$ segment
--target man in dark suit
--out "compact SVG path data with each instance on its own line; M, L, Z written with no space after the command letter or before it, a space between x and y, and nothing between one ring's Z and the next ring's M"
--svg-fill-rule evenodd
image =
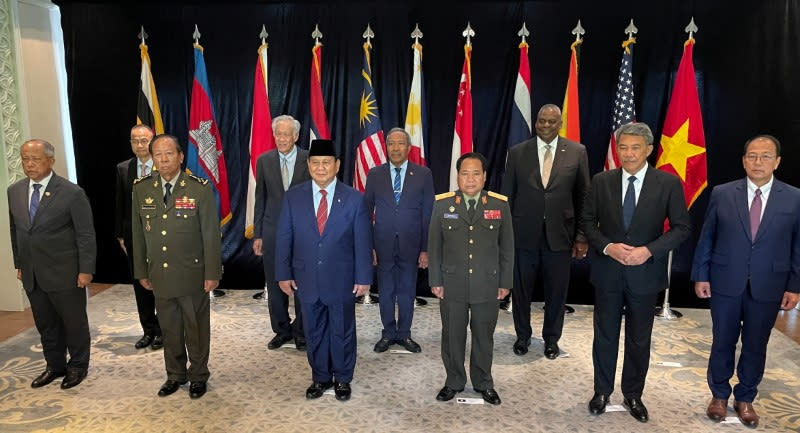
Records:
M584 258L589 246L579 224L590 181L586 149L583 145L558 136L562 121L560 108L548 103L539 110L535 126L537 136L514 146L509 150L502 186L503 195L508 196L514 222L516 256L514 289L512 293L514 323L517 339L513 346L514 354L521 355L527 354L531 339L531 298L538 277L537 272L541 270L545 302L542 336L545 345L544 354L549 359L556 359L560 352L558 342L562 334L565 304L569 283L571 257Z
M302 311L299 297L295 293L294 298L295 318L292 322L288 312L289 298L278 286L275 276L275 243L277 224L285 191L292 187L310 179L307 162L308 152L296 146L300 130L300 123L291 116L283 115L275 118L272 123L273 134L277 148L262 155L257 159L256 178L253 252L258 256L262 256L268 300L268 307L271 326L275 336L268 342L268 349L276 349L294 339L297 350L305 350L306 344L303 330Z
M162 134L151 140L150 149L156 168L150 175L136 180L133 187L132 221L134 278L138 278L144 289L153 290L164 340L164 355L167 379L158 392L161 397L174 393L182 385L191 380L189 395L193 400L202 397L207 389L210 334L210 310L208 293L217 287L222 274L219 218L216 200L208 180L189 175L180 169L184 154L176 136ZM187 352L190 365L187 370Z
M53 170L55 150L51 144L43 140L33 139L21 144L21 157L25 178L14 183L8 189L10 232L15 268L30 302L35 324L40 335L47 367L30 385L35 388L49 384L56 378L66 376L61 383L61 389L73 388L86 377L90 356L90 336L86 310L87 298L85 287L90 283L95 269L96 243L91 206L82 188L55 174ZM65 358L68 351L69 361Z
M502 403L495 389L491 372L493 356L493 338L498 316L497 300L502 299L507 295L513 279L514 237L509 207L505 195L482 191L486 178L486 160L480 153L468 153L461 156L456 162L458 191L436 195L428 241L429 263L429 281L433 294L439 298L442 324L441 354L447 377L445 384L435 398L440 401L449 401L459 392L463 391L467 378L464 366L467 328L468 323L472 337L470 360L470 377L473 388L488 403L495 405Z
M362 194L335 179L340 164L330 140L313 140L309 151L308 166L312 180L287 191L282 205L277 234L275 273L282 291L290 296L295 290L301 301L308 358L312 373L312 383L305 393L308 399L320 398L325 390L333 386L337 400L344 401L350 399L352 378L356 360L355 308L356 297L366 294L372 281L371 235L370 220Z
M410 138L404 128L394 128L386 135L386 144L389 161L370 170L366 182L365 199L369 216L374 214L373 245L380 289L380 313L383 326L382 337L374 346L374 352L384 352L393 344L398 343L410 352L421 352L421 347L411 337L411 326L413 317L418 267L425 270L428 265L427 242L429 225L434 196L433 178L428 168L409 162Z
M780 142L770 135L759 135L746 142L742 161L747 177L713 188L701 234L695 253L692 273L697 297L710 299L713 339L709 360L707 377L712 399L706 411L708 417L719 422L726 418L728 399L733 390L734 408L743 425L755 428L760 420L752 405L764 372L768 340L779 310L789 310L798 304L800 285L800 190L776 179L773 174L780 164ZM742 346L737 370L738 384L732 389L729 381L734 372L736 345L741 335Z
M642 422L648 421L649 415L641 399L649 364L652 327L658 293L667 287L667 259L669 251L678 247L690 234L690 223L680 179L672 174L650 167L646 159L653 149L653 134L645 123L634 123L621 126L616 132L617 152L623 167L594 175L585 208L584 230L592 248L590 280L595 289L593 360L594 368L594 395L589 404L590 413L598 415L604 412L610 395L613 391L622 313L624 308L625 320L625 353L621 384L625 404L633 417ZM664 221L669 220L669 230L664 231Z
M133 183L135 179L149 175L153 168L153 163L149 150L149 144L153 137L153 132L147 125L141 124L133 127L130 132L130 142L134 157L117 164L116 179L115 235L127 260L130 273L133 275L132 249L131 207ZM155 309L155 299L152 291L145 288L134 278L133 285L139 318L143 331L143 335L135 344L135 349L140 349L150 346L155 350L163 348L163 340Z

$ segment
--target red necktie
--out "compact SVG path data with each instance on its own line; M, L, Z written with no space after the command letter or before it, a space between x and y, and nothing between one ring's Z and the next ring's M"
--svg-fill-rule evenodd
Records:
M316 217L318 228L320 235L324 232L325 225L328 217L328 205L326 197L327 193L327 190L319 190L322 195L318 208L317 212Z

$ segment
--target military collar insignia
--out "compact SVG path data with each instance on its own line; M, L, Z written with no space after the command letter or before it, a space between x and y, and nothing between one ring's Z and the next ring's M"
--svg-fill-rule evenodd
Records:
M154 200L152 197L148 197L145 199L145 203L148 204L152 204Z

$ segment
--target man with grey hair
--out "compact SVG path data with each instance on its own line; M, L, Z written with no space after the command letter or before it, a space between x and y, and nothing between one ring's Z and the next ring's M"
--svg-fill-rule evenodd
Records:
M287 114L273 118L272 127L276 148L263 154L257 158L255 200L253 253L262 257L271 326L275 335L268 343L268 349L273 350L294 339L297 350L305 350L306 344L303 328L302 313L299 297L295 294L294 299L295 318L293 322L288 313L289 303L288 296L280 289L275 278L275 237L284 194L289 188L311 179L308 170L308 151L296 146L301 126L299 121Z
M427 168L408 161L411 142L409 135L403 128L396 127L390 130L386 137L386 147L389 161L370 170L368 174L365 189L365 199L369 215L373 215L373 263L377 268L380 297L379 305L383 328L381 337L374 347L375 352L384 352L393 344L399 344L411 353L421 352L421 347L411 337L411 327L413 316L418 268L426 269L428 265L427 244L428 230L434 199L434 189L431 171Z
M96 241L90 204L83 189L54 173L54 147L45 140L33 139L21 144L22 167L26 177L9 186L8 193L11 241L15 268L30 302L35 324L40 334L46 369L30 384L34 388L45 386L58 377L65 377L60 385L62 389L74 387L86 377L90 358L90 335L86 310L87 300L85 288L91 281L96 261Z
M561 125L561 111L556 105L546 104L539 110L535 124L536 137L515 145L509 150L501 192L508 197L514 223L516 257L515 261L514 288L511 292L516 339L512 352L521 356L527 353L531 340L531 300L540 272L542 277L545 306L541 335L544 342L544 355L549 359L556 359L560 353L558 342L562 333L572 257L581 259L586 256L588 244L580 226L580 219L590 180L587 154L585 145L557 136Z
M583 229L589 241L591 260L590 280L595 289L593 358L594 370L594 395L588 405L590 413L598 415L604 412L614 385L622 314L625 314L625 353L621 384L623 404L639 422L648 422L649 414L641 399L649 364L652 327L654 318L653 310L659 293L668 286L667 258L669 251L675 249L690 235L690 222L680 179L675 175L649 167L647 159L653 149L653 134L645 123L624 124L615 132L620 168L599 173L593 177L584 212ZM669 221L669 230L664 231L664 220Z

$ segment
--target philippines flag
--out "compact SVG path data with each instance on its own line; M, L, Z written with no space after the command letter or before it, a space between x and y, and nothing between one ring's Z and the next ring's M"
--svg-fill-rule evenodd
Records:
M267 43L262 43L258 50L258 59L255 69L252 120L249 146L250 160L248 175L248 180L246 208L245 237L249 239L253 237L254 225L254 213L256 178L256 163L260 155L276 147L274 140L268 95L268 71Z
M362 138L357 149L354 182L354 187L361 192L365 192L366 178L370 169L386 162L384 135L382 130L377 101L372 84L370 60L370 50L372 44L368 41L363 44L364 53L361 74L363 78L363 88L361 97L359 118Z
M618 168L620 164L619 158L616 152L616 143L614 132L623 125L628 123L635 122L635 118L634 89L632 77L632 61L634 38L630 38L622 43L623 50L623 54L620 66L616 94L613 109L611 137L604 166L604 170L609 170Z
M424 85L422 69L422 46L418 41L411 46L414 54L413 73L405 124L405 129L411 138L409 155L408 159L412 162L421 165L426 165L424 143L425 128L427 124L426 110L424 102Z
M330 132L325 111L321 87L322 44L317 41L312 49L312 57L310 79L310 108L311 114L310 137L310 142L317 138L322 139L330 139Z
M471 45L467 44L464 47L465 60L463 64L459 87L456 112L453 142L452 148L450 174L450 191L458 189L456 163L458 158L462 155L473 151L472 126L473 121L472 116L471 77Z
M203 54L203 47L198 43L194 43L194 63L195 69L192 89L189 119L189 145L187 151L187 164L186 171L191 174L209 179L218 203L221 227L227 224L232 217L230 205L227 173L221 140L213 108L212 96L208 82L207 74Z

